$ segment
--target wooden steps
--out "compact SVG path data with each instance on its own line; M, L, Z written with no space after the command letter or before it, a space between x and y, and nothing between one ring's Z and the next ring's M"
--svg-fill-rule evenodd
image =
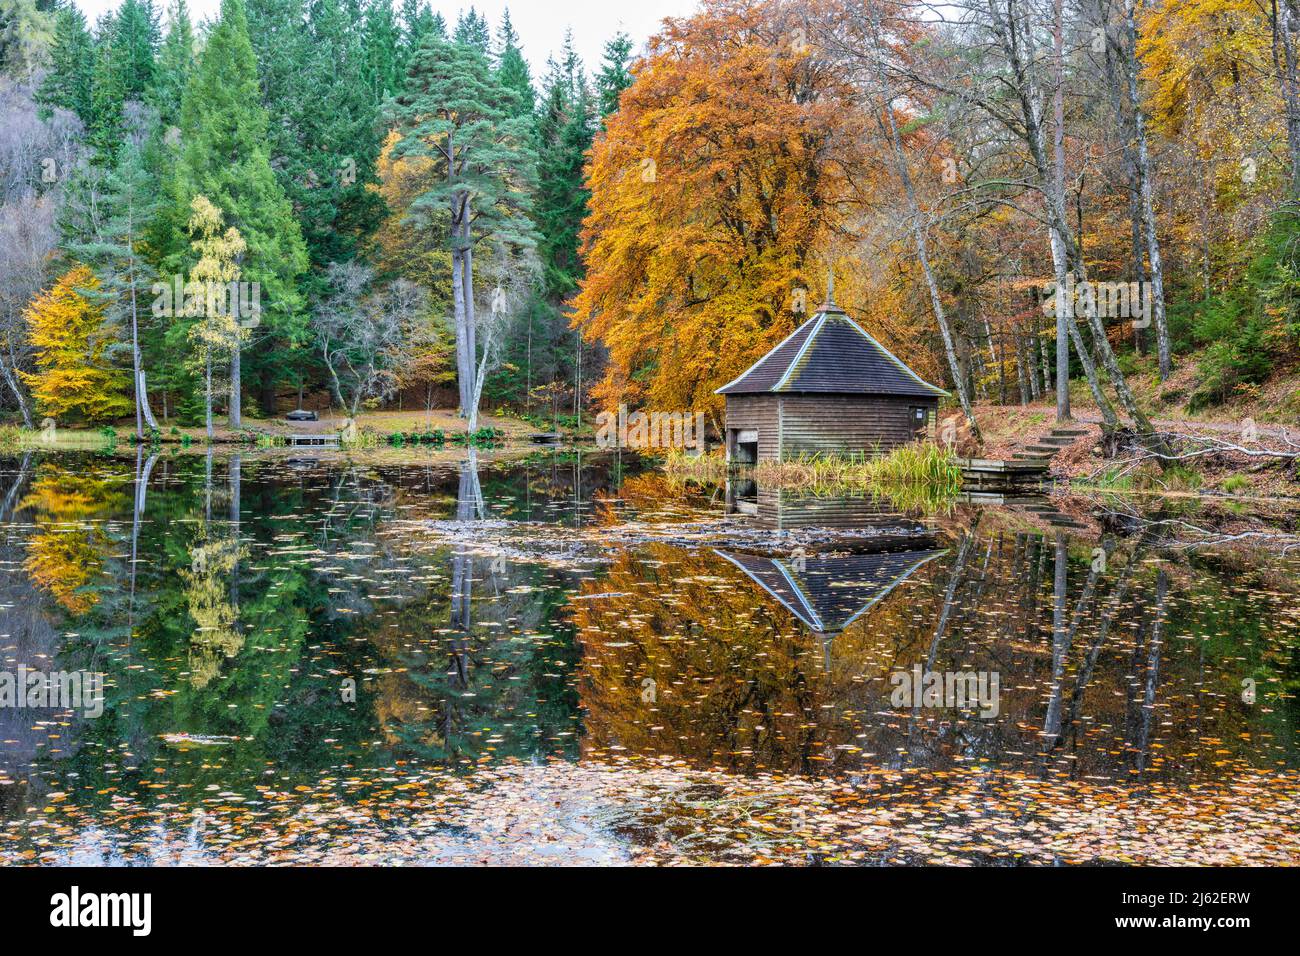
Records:
M1012 454L1012 460L1041 463L1045 466L1058 453L1073 444L1076 439L1088 434L1086 430L1070 428L1054 428L1048 433L1036 439L1033 443L1024 445Z

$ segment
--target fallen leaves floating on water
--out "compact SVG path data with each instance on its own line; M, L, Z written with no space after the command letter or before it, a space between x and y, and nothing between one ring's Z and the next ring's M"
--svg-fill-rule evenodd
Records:
M87 820L85 809L63 800L50 803L51 810L0 826L0 863L329 865L526 864L1043 864L1294 865L1300 862L1300 778L1295 773L1247 774L1210 786L1181 789L1158 784L1134 788L1040 779L977 767L939 775L877 769L854 780L822 780L763 774L750 778L690 768L672 760L630 758L597 763L504 763L464 774L390 767L282 790L260 785L246 798L226 791L201 809L169 803L148 807L125 797Z

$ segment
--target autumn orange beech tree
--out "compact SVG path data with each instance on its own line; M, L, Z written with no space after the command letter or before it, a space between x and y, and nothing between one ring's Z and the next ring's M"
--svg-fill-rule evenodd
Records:
M800 289L806 290L807 310L814 310L825 289L827 249L849 218L850 170L862 171L863 123L850 91L831 64L812 56L804 20L785 5L723 1L704 3L703 12L689 19L668 21L636 72L636 79L593 147L588 171L591 200L583 238L588 273L574 304L573 322L587 340L604 342L610 356L603 380L592 391L597 404L611 409L623 402L659 408L705 410L717 424L722 403L712 391L738 374L792 331L803 318Z

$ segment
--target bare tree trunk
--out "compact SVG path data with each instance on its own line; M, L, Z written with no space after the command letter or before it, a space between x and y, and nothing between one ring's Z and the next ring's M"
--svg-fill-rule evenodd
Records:
M1055 228L1051 228L1049 238L1056 282L1055 303L1055 324L1056 352L1054 388L1056 399L1056 422L1068 422L1071 417L1069 394L1069 353L1068 348L1070 333L1071 304L1067 302L1067 295L1069 271L1065 237Z
M473 252L471 241L469 218L470 214L469 201L467 196L463 230L463 240L465 244L462 265L464 270L463 289L465 300L466 328L466 365L471 377L467 385L468 394L473 402L476 389L476 375L478 356L476 337L476 315L473 270Z
M1145 287L1146 278L1143 248L1143 221L1139 182L1135 162L1130 172L1130 209L1133 274L1140 290ZM1146 354L1149 348L1146 329L1135 326L1135 348L1139 354Z
M1063 211L1065 204L1064 95L1063 39L1063 0L1054 0L1053 41L1054 58L1053 125L1054 173L1052 184L1054 195L1053 200ZM1056 248L1066 239L1054 228L1051 239L1053 260L1057 275L1056 320L1056 401L1058 422L1068 422L1071 417L1069 389L1069 335L1061 264L1066 257L1065 250Z
M208 342L205 364L205 407L206 433L209 443L214 439L212 368L211 345Z
M1025 336L1016 336L1016 357L1021 403L1023 405L1029 404L1032 399L1030 384L1031 377L1027 370L1026 348L1024 346Z
M1143 247L1143 217L1141 191L1141 181L1135 149L1136 136L1131 132L1132 123L1124 108L1127 88L1116 74L1115 50L1124 58L1123 44L1112 43L1109 28L1112 0L1100 0L1098 7L1099 20L1105 32L1104 65L1106 88L1128 181L1129 215L1131 228L1132 272L1139 289L1144 288L1146 280ZM1146 331L1134 324L1134 341L1137 352L1141 355L1146 348Z
M1014 87L1023 121L1023 137L1044 186L1045 205L1048 216L1049 236L1057 285L1057 315L1058 329L1063 313L1068 331L1086 375L1091 393L1101 412L1105 429L1112 430L1118 423L1113 407L1102 391L1094 362L1083 340L1071 308L1062 309L1066 297L1061 285L1068 274L1070 258L1077 254L1066 218L1064 200L1064 184L1053 173L1054 164L1047 159L1038 98L1034 82L1029 72L1036 58L1031 35L1021 36L1013 9L1004 14L989 0L990 12L996 25L1005 54L1014 74ZM1103 332L1099 347L1109 351ZM1081 258L1079 278L1083 279Z
M876 74L882 90L883 109L889 132L896 171L903 183L908 203L910 226L916 251L926 282L932 308L944 345L946 357L961 407L975 440L981 441L980 430L973 411L967 379L959 364L952 333L939 293L930 260L922 216L893 111L894 94L884 71L880 70Z
M1152 292L1152 305L1156 329L1159 376L1163 383L1171 373L1171 351L1163 288L1163 269L1154 211L1151 167L1144 115L1139 96L1137 75L1138 71L1137 34L1134 12L1134 0L1124 0L1125 22L1129 42L1125 51L1125 69L1136 144L1136 159Z
M1291 198L1300 197L1300 80L1297 76L1297 55L1291 28L1300 25L1300 11L1296 10L1295 0L1284 0L1283 10L1279 12L1277 0L1271 0L1271 14L1273 38L1273 57L1276 70L1280 78L1286 120L1288 147L1291 163Z
M142 393L143 383L143 376L138 334L138 317L134 262L132 256L130 274L131 304L131 325L134 391L135 395L136 438L138 443L143 440L143 432L144 416L142 407L146 399Z
M25 427L29 429L34 428L34 423L28 400L20 385L14 368L11 362L0 362L0 371L14 396L22 416Z
M471 375L466 362L467 351L466 324L464 288L463 251L454 245L452 252L452 269L453 303L459 407L459 415L468 416L470 402L469 387Z
M145 422L151 430L157 431L159 427L148 401L146 374L142 368L138 371L137 392L140 397L139 402L140 409L143 415Z
M467 432L472 435L478 428L478 412L487 365L492 344L492 330L490 325L484 345L483 353L478 365L474 380L474 389L469 410Z
M241 397L241 344L238 333L237 327L232 347L230 377L230 388L228 414L229 427L233 430L242 428Z
M1052 377L1052 364L1046 339L1039 328L1035 328L1032 333L1032 340L1036 350L1034 354L1035 385L1034 392L1035 400L1053 389Z
M532 342L533 320L533 312L530 308L528 315L527 336L526 382L525 407L526 414L531 414L532 384Z

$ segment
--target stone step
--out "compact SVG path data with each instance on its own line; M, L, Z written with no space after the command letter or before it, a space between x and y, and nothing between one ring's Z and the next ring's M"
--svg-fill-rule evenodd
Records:
M1050 445L1060 447L1064 447L1073 444L1074 440L1072 437L1064 437L1053 434L1047 436L1039 437L1038 442L1043 445Z
M1054 428L1051 435L1063 437L1080 437L1087 434L1086 430L1059 428Z
M1035 445L1028 445L1023 448L1025 452L1039 453L1039 457L1050 457L1055 455L1060 451L1060 447L1037 444Z
M1012 456L1013 460L1027 462L1042 463L1047 464L1050 460L1050 456L1043 455L1026 452L1016 452Z

